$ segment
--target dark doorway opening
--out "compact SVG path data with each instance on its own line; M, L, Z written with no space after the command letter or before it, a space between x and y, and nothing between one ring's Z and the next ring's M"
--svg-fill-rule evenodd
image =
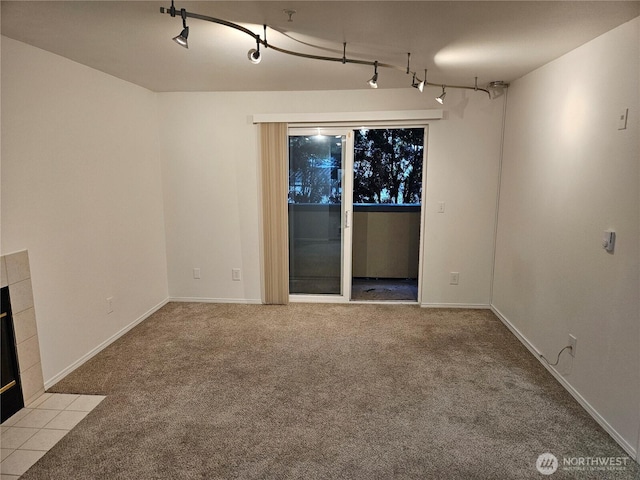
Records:
M418 278L420 258L421 205L422 201L425 128L363 128L354 132L353 207L352 267L351 300L363 300L418 301Z

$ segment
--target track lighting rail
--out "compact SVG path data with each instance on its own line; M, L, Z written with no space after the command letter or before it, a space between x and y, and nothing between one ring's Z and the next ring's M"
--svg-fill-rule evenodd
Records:
M336 62L370 66L376 68L376 78L377 76L377 67L395 70L408 74L413 75L412 82L412 86L416 86L424 81L423 85L429 86L440 87L449 89L463 89L484 92L491 98L491 92L486 89L478 87L476 77L474 86L460 85L454 85L430 82L426 80L426 69L424 80L417 77L417 72L410 71L410 54L408 54L407 65L406 67L375 61L347 58L346 53L346 43L343 44L344 52L342 57L324 56L294 51L278 47L267 41L266 36L267 25L264 25L265 38L238 24L222 19L187 11L184 9L176 9L172 0L171 8L160 7L160 13L164 14L168 14L173 17L177 16L183 19L190 18L206 21L218 24L240 31L253 38L257 44L284 54L304 58L315 60ZM252 62L257 64L259 60Z

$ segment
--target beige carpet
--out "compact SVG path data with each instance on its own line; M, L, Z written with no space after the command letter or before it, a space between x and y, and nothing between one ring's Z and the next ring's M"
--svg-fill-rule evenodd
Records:
M169 304L56 385L51 391L108 395L103 402L23 476L27 479L523 479L531 478L632 479L638 475L638 465L630 461L626 470L617 472L556 472L552 477L542 477L534 467L538 455L549 451L562 461L563 457L624 456L623 452L488 310L434 310L405 305L294 305L284 306L188 304Z

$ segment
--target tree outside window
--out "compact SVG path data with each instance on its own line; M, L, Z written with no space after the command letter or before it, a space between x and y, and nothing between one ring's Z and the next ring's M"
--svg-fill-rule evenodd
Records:
M423 161L424 129L420 128L413 129L363 129L355 131L354 176L354 189L353 204L420 204L422 191L422 169Z
M421 203L424 128L412 129L363 129L354 131L354 181L353 204L383 204L416 205ZM293 136L289 138L289 155L290 161L288 202L296 204L341 204L341 173L342 137L320 136Z
M289 176L289 192L288 199L289 203L302 204L341 204L341 171L342 144L341 137L325 136L291 136L289 140L289 157L290 161Z

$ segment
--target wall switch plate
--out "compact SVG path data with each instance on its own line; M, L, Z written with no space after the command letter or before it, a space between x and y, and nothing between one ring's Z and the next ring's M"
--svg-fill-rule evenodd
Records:
M443 201L439 201L438 204L438 208L437 212L440 213L444 213L445 211L445 202Z
M459 272L451 272L450 275L450 285L458 285L459 283Z
M201 272L200 268L194 268L193 271L193 278L196 279L201 279Z
M572 357L575 357L577 345L577 339L574 335L570 334L569 336L568 345L570 345L571 346L570 353Z
M602 246L606 251L610 253L614 251L615 245L616 234L614 230L606 230L603 235Z
M113 312L113 297L110 297L106 298L106 313L109 314Z
M239 268L236 268L232 269L232 280L235 281L240 281L241 279L241 271Z
M622 109L619 115L618 120L618 130L624 130L627 128L628 110L629 109Z

